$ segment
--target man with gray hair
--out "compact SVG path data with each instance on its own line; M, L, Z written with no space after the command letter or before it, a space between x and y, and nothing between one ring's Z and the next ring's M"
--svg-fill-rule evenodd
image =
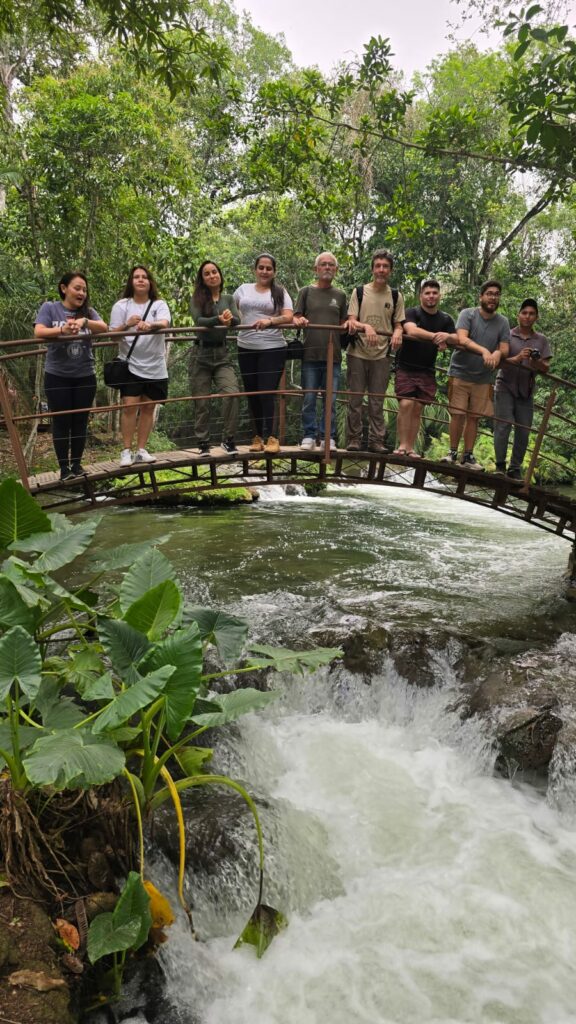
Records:
M330 252L323 252L317 256L314 265L315 283L300 290L294 308L294 325L304 328L304 348L302 366L302 387L305 392L302 410L303 438L300 447L305 450L314 449L317 438L322 445L324 441L325 415L325 393L322 400L322 418L317 418L317 391L326 388L327 372L327 350L331 327L347 326L347 299L344 292L332 286L338 267L336 257ZM331 414L330 447L336 450L335 400L340 381L341 361L340 332L334 332L334 357L332 381L333 394ZM310 326L316 324L327 325L325 329L306 330Z

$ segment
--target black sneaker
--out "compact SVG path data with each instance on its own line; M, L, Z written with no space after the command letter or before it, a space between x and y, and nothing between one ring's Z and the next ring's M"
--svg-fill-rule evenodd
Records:
M223 441L221 447L228 453L233 454L237 454L237 449L233 438L230 437Z
M65 482L74 479L75 475L69 467L61 468L60 475L60 481Z
M476 460L472 452L465 452L463 456L461 461L461 465L467 467L465 468L472 469L478 471L484 471L484 467L479 463Z
M73 477L76 477L86 475L86 471L83 466L79 463L72 463L71 473Z
M514 480L523 480L523 475L521 470L516 468L509 468L507 472L507 477Z
M202 442L199 447L201 455L202 454L209 454L210 452L210 446L209 442Z
M441 458L440 461L445 463L456 464L457 462L457 450L451 449L449 453Z
M496 463L495 474L498 475L505 475L506 473L506 464L504 463Z

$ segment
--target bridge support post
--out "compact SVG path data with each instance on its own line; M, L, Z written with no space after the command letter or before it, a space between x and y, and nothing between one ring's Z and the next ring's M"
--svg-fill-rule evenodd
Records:
M552 391L547 400L540 425L537 435L529 465L526 472L524 480L524 489L528 489L530 485L537 463L541 447L548 425L548 424L557 395L557 391Z
M2 371L0 373L0 407L6 426L8 434L22 483L26 490L30 491L28 480L28 472L25 459L19 432L13 420L10 396Z
M330 331L328 339L326 366L325 412L324 423L324 447L323 462L329 464L331 461L331 452L330 448L331 430L332 406L334 393L333 384L334 350L334 338L333 331Z

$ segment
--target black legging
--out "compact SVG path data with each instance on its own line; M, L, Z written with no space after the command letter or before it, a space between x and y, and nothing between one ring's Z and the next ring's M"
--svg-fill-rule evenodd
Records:
M55 451L61 471L66 471L72 465L79 464L85 447L89 412L82 412L57 416L52 418L52 434ZM49 409L53 412L91 407L95 396L97 383L95 375L78 378L68 377L45 373L44 387Z
M238 348L238 359L245 391L268 391L273 392L277 389L286 361L286 345L280 348L257 350ZM266 440L274 432L275 394L256 394L247 396L249 407L253 419L256 434Z

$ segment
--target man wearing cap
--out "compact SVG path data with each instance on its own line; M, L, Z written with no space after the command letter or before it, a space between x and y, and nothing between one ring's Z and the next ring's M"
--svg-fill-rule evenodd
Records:
M497 472L505 474L508 442L512 426L514 431L512 452L507 474L511 479L522 479L522 465L529 438L529 431L533 418L533 397L537 372L547 373L552 353L547 337L533 330L538 317L538 308L536 300L528 298L522 302L518 315L518 325L510 331L510 355L502 363L496 379L494 399L494 446Z

